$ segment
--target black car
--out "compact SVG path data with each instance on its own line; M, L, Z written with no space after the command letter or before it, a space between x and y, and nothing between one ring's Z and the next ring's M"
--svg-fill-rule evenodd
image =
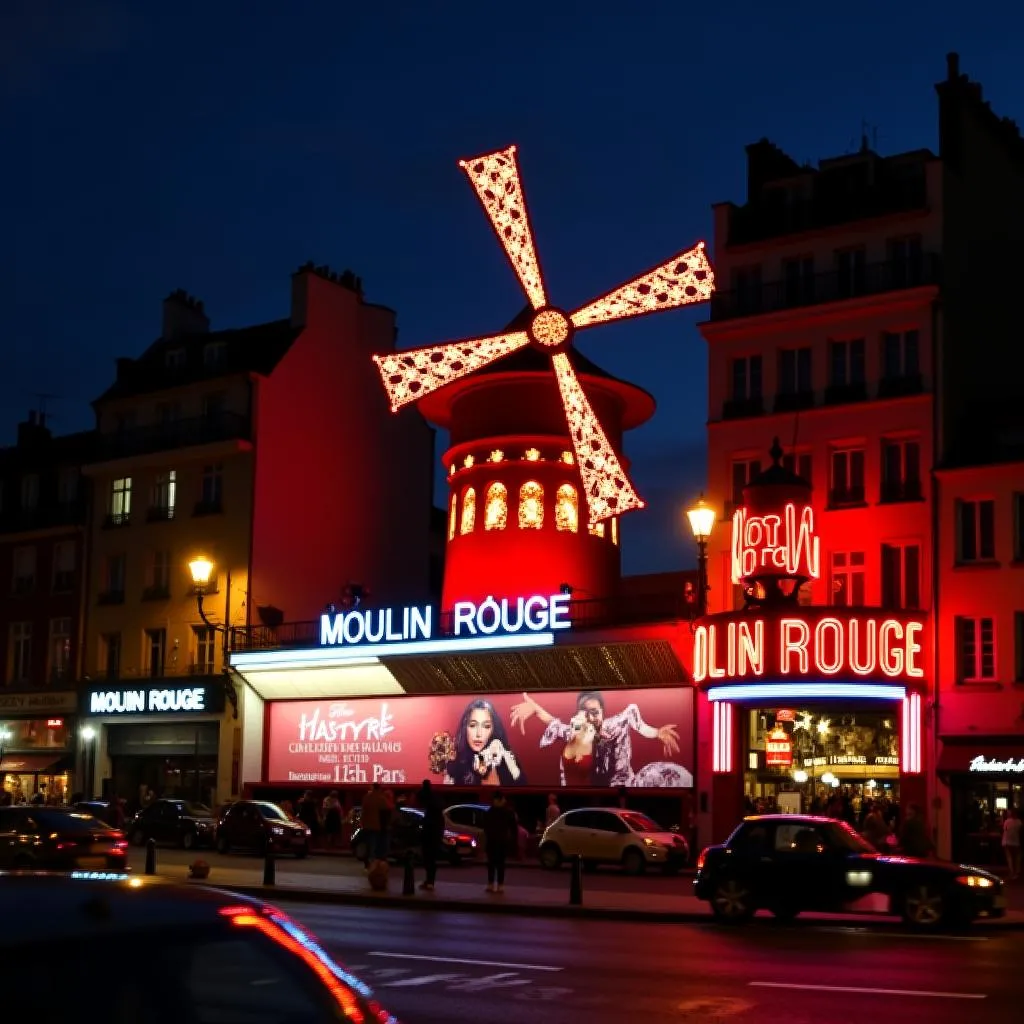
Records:
M263 854L270 850L276 853L290 853L299 858L307 856L310 849L310 830L304 823L290 819L279 806L268 801L241 800L230 804L222 813L217 826L216 845L218 852L227 853L232 850L244 850Z
M89 814L70 809L50 807L20 806L0 808L0 868L67 870L80 869L125 871L128 844L123 833Z
M389 859L400 861L405 859L411 850L417 858L421 853L424 812L417 808L402 807L393 814L389 834ZM463 859L474 857L477 849L477 839L467 834L446 828L442 832L440 845L437 854L438 860L446 860L453 865L459 865ZM360 827L353 833L351 842L353 854L357 859L366 862L371 854L365 830Z
M332 1021L397 1024L365 983L330 957L314 936L282 912L259 901L198 885L175 885L164 880L121 873L80 871L64 875L40 873L0 874L0 960L16 983L3 986L4 1020L41 1022L102 1020L106 1024L144 1024L148 1022L255 1021L295 1022ZM171 982L154 975L157 966ZM97 990L97 978L111 980Z
M746 922L758 909L767 909L780 919L791 919L802 911L840 912L869 893L888 895L892 909L912 925L923 927L967 923L979 916L1002 917L1007 904L1000 878L979 868L904 856L880 854L847 823L828 818L802 815L765 815L745 818L724 844L707 847L699 857L694 885L697 898L708 901L717 919L728 922Z
M126 829L129 838L133 845L142 846L151 838L158 843L169 843L189 849L199 846L213 846L217 823L212 810L206 806L183 799L161 798L136 813Z

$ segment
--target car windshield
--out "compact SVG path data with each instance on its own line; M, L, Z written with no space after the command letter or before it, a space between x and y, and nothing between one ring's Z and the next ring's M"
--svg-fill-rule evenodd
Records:
M32 808L28 814L35 822L46 829L58 832L93 830L107 830L114 831L111 826L90 814L78 811L64 812L54 809L38 809Z
M637 812L628 812L620 814L622 819L634 832L665 832L664 828L652 819L645 815Z
M212 817L212 812L210 808L202 804L185 801L179 804L185 814L192 817Z
M837 847L851 852L864 853L874 853L878 851L846 822L833 822L828 829L829 837Z
M256 805L261 815L265 818L271 820L289 820L288 817L280 807L272 803L267 802L265 803L260 803Z

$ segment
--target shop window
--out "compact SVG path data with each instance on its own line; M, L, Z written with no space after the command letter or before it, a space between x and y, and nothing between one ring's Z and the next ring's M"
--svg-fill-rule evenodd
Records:
M740 507L743 503L743 490L761 471L761 464L759 460L753 459L736 459L731 462L731 485L732 503Z
M100 636L98 669L103 676L108 679L119 679L121 672L122 640L120 632L104 633Z
M836 607L862 607L865 603L865 552L833 552L831 558L831 604Z
M457 496L453 493L450 498L449 507L448 538L449 541L453 540L456 532L457 518Z
M145 640L144 655L146 659L146 666L148 675L153 678L163 677L165 669L166 649L166 629L162 628L145 630Z
M58 682L71 677L71 619L66 617L50 619L48 674L51 681Z
M12 563L12 584L11 589L13 594L22 595L31 593L35 589L36 569L36 549L33 545L14 548Z
M112 526L127 525L130 521L132 501L132 477L122 477L112 481L109 495L107 524Z
M460 535L466 535L472 533L475 526L475 520L476 504L475 489L472 487L467 487L464 491L462 497L462 507L461 512Z
M211 674L215 671L216 631L212 628L201 626L193 626L194 656L192 666L192 672L200 674Z
M575 487L570 484L563 484L558 489L556 497L556 510L555 515L557 531L577 533L578 529L578 495Z
M957 654L956 669L958 682L965 683L993 681L997 678L994 619L988 618L958 617L955 622L956 648Z
M488 487L486 493L484 526L485 531L498 530L505 530L507 523L507 489L505 485L499 482L492 482Z
M63 541L55 544L53 550L53 570L52 589L54 593L67 593L74 589L76 563L76 546L74 541Z
M519 494L519 502L518 521L520 529L539 529L543 527L544 511L544 493L542 485L535 481L528 481L522 484Z
M8 681L12 683L25 683L30 681L32 653L32 622L15 622L10 625L9 638Z
M883 544L882 549L882 606L891 609L920 609L920 546L916 544L898 545Z
M836 448L830 454L831 469L830 480L829 505L833 507L847 505L862 504L865 500L864 474L865 462L865 453L863 448Z
M958 538L957 561L962 564L995 560L995 500L984 500L963 500L957 502L957 528Z

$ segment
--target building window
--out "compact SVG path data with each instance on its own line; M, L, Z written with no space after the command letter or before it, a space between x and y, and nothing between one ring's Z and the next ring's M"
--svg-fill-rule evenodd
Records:
M450 497L448 531L448 540L452 541L456 533L457 517L457 497L453 492Z
M112 481L109 499L108 516L108 523L113 526L129 524L131 512L132 477L123 477Z
M782 350L779 354L779 376L778 389L780 394L786 396L806 395L812 391L812 360L810 347L800 347L802 348Z
M208 343L205 345L203 353L204 368L209 371L221 370L225 367L227 360L227 348L226 343L222 341Z
M8 680L13 683L24 683L30 681L31 669L32 639L32 622L15 622L10 625L9 665Z
M501 482L492 482L488 487L486 492L484 525L485 531L498 530L505 530L507 523L507 488Z
M121 634L117 632L101 634L100 639L100 656L99 671L108 679L118 679L121 671L121 659L122 649Z
M611 538L613 545L618 546L619 542L618 518L611 518Z
M830 358L829 386L833 388L840 389L862 387L865 382L865 343L863 338L844 341L832 341L829 346Z
M146 566L145 589L143 595L143 599L158 599L168 597L170 592L170 551L157 549L149 552Z
M200 501L196 509L196 514L205 514L218 513L222 511L223 497L223 464L217 463L204 466L202 475Z
M158 475L155 480L152 495L152 502L149 515L150 521L173 519L176 502L176 493L177 483L175 470L169 470Z
M1024 561L1024 493L1016 493L1013 497L1013 526L1014 548L1014 561Z
M742 313L751 313L760 310L762 305L762 269L760 264L756 264L745 267L734 268L732 272L732 283L737 305L738 311Z
M544 514L544 493L542 485L535 481L527 481L520 486L519 499L518 524L520 529L539 529L543 526Z
M887 439L882 441L882 463L881 502L915 501L922 497L920 473L920 443L915 440L895 440Z
M66 506L76 502L79 496L80 474L77 468L62 469L58 476L57 498L59 503Z
M887 332L883 334L882 345L882 375L883 379L892 381L916 376L919 372L919 333L916 329L902 332Z
M183 348L175 348L165 351L165 366L170 369L177 369L185 366L186 360L186 350Z
M831 604L836 607L861 607L865 605L865 552L833 552L831 560Z
M21 508L24 510L33 510L38 506L39 498L39 478L38 474L32 473L24 476L21 480Z
M992 681L996 679L994 620L990 618L978 618L958 617L955 622L957 653L957 678L959 682L973 682Z
M1015 647L1015 681L1019 683L1024 682L1024 611L1016 611L1014 615Z
M921 281L923 261L922 256L922 240L920 235L890 239L887 246L892 284L896 287L903 287L915 285Z
M891 609L920 609L920 546L916 544L898 545L882 544L882 606Z
M742 403L755 403L760 401L762 397L762 358L759 354L750 356L733 359L731 364L732 380L731 394L733 402Z
M857 247L836 252L837 288L837 296L841 298L863 294L865 287L865 275L866 255L864 247Z
M473 532L475 525L475 513L476 509L475 490L473 487L468 487L463 491L460 530L460 535L466 535Z
M156 417L159 427L162 428L161 432L171 432L177 423L181 418L181 406L179 402L163 402L156 405Z
M73 590L76 565L76 546L74 541L63 541L55 544L53 550L53 569L52 590L56 593L66 593Z
M148 675L153 678L161 678L165 672L166 642L166 629L162 628L145 630L145 653Z
M71 619L66 617L50 619L49 658L49 678L55 682L66 679L71 677Z
M604 538L605 534L605 525L603 521L588 525L588 533L593 536L600 538Z
M802 453L788 453L783 456L782 464L785 470L799 477L809 485L812 485L812 455L808 452Z
M578 498L576 488L570 484L564 484L558 487L556 498L555 522L557 531L574 533L578 532Z
M104 563L103 574L103 590L99 596L99 604L111 604L122 603L124 599L126 568L126 556L123 552L107 556Z
M995 560L995 501L987 500L965 500L957 502L958 547L957 558L960 563L970 563Z
M732 460L731 467L731 500L733 504L738 506L743 504L743 490L761 471L761 464L759 460L743 459Z
M788 307L813 301L814 289L814 264L813 257L806 256L786 259L782 263L785 303Z
M223 392L219 392L207 395L203 398L202 409L203 418L209 422L214 423L219 422L225 410L226 396Z
M32 546L24 546L13 549L12 568L12 593L22 595L31 593L35 589L36 566L36 548Z
M843 448L834 450L830 453L831 471L829 505L834 506L861 504L865 501L864 478L865 451L861 448Z
M135 410L126 410L126 411L116 414L114 418L114 424L115 432L122 435L136 429L137 415Z
M193 671L202 674L212 674L215 669L216 631L212 628L197 626L193 626L194 652Z

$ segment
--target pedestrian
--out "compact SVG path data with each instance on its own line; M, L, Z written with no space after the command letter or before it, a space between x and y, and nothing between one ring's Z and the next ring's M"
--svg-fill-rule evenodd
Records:
M913 804L908 807L904 822L900 832L900 843L901 851L908 856L922 858L928 857L935 847L927 833L920 806Z
M387 808L387 802L378 782L374 782L368 792L364 795L361 806L360 823L361 830L366 839L365 848L365 866L368 870L373 861L383 859L379 856L379 852L382 847L381 832L382 828L382 819Z
M435 886L438 851L443 839L444 827L444 816L440 801L433 791L431 781L424 779L418 797L418 804L424 815L421 837L422 855L425 868L425 878L419 887L427 891L433 891Z
M547 800L547 806L545 811L544 824L545 829L553 824L561 815L561 809L558 803L556 794L549 792Z
M500 893L504 891L505 870L509 849L514 847L517 840L517 824L514 813L508 805L501 790L497 789L493 794L491 805L483 816L483 828L486 841L487 870L488 880L486 891Z
M321 823L319 808L312 790L306 790L298 802L297 809L297 815L300 821L310 829L312 842L315 844L319 839Z
M1002 835L1002 843L1009 872L1009 880L1013 881L1020 877L1021 863L1021 839L1022 823L1017 807L1010 807L1006 813L1003 824Z
M341 804L337 790L331 790L323 800L323 825L327 850L332 849L340 840L342 825Z

